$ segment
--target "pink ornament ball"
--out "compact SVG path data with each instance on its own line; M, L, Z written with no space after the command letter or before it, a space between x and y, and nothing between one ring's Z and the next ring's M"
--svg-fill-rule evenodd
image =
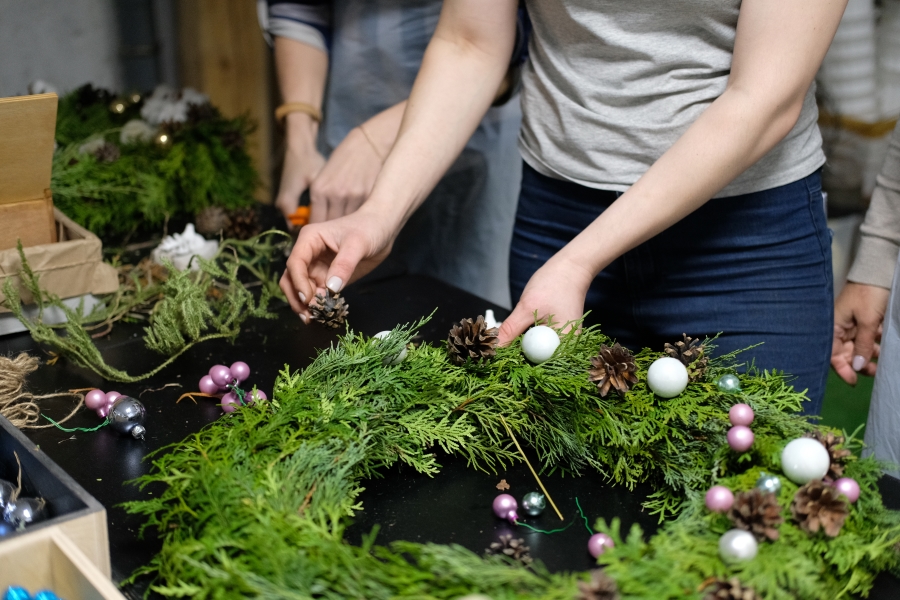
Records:
M731 490L724 486L716 485L709 489L705 496L705 503L707 508L711 511L721 513L728 511L732 507L734 500L734 496Z
M111 407L115 402L119 398L123 395L116 391L111 391L106 394L106 398L107 406Z
M588 545L588 550L591 555L596 558L603 554L606 550L614 547L614 542L610 536L604 533L596 533L589 538Z
M494 499L492 507L494 512L497 517L507 519L511 522L514 522L518 520L517 509L518 508L516 499L512 496L508 494L500 494Z
M86 394L84 401L85 405L88 409L96 411L96 410L107 405L106 393L98 389L93 389Z
M209 375L205 375L200 379L199 384L199 391L202 393L212 395L216 394L219 390L219 386L215 383Z
M733 405L729 411L729 419L732 425L737 426L748 426L754 421L754 412L750 406L744 403L738 403Z
M739 452L746 452L753 444L755 436L750 428L742 425L735 425L727 432L727 441L732 450Z
M834 486L839 492L845 496L850 503L853 503L857 501L860 495L860 487L858 483L851 478L840 478L834 482Z
M213 382L220 388L224 388L234 380L233 376L229 368L223 365L215 365L209 370L209 375Z
M250 369L246 362L238 361L233 363L229 369L231 374L238 382L242 382L249 378L250 374Z
M252 404L257 401L263 401L267 400L267 396L264 392L260 390L256 390L256 392L250 391L246 393L244 398L246 404Z
M227 392L221 400L221 406L224 412L231 413L238 409L241 405L241 403L237 396L232 392Z
M108 415L111 408L111 407L110 403L99 408L95 411L98 416L105 419Z

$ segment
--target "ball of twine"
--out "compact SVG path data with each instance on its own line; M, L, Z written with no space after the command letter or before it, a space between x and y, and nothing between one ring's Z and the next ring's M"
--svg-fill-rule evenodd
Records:
M84 399L84 395L77 392L64 392L37 396L27 391L25 387L25 378L39 367L40 362L37 358L23 352L14 358L0 356L0 414L6 418L15 426L19 428L47 428L55 425L36 425L41 413L38 401L56 397L78 397L78 403L71 413L56 423L63 423L72 417L80 408Z

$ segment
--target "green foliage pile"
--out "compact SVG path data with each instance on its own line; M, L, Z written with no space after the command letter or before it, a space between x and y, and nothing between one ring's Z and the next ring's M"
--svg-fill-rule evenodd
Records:
M131 271L116 293L104 298L104 302L89 313L69 308L56 296L41 288L38 275L33 272L20 245L19 252L22 268L18 276L23 286L30 292L39 311L34 321L24 314L18 287L8 278L3 284L4 305L24 324L37 342L48 345L77 365L87 368L112 381L133 382L148 378L157 373L194 345L213 339L226 339L233 342L240 332L242 323L249 317L275 318L268 306L273 297L284 298L271 271L271 259L282 252L291 239L288 234L272 230L246 241L226 240L221 243L217 254L212 260L194 259L200 265L198 270L181 272L168 264L166 278L148 283L141 278L138 270ZM143 374L133 375L108 365L91 337L91 331L111 327L117 320L147 319L144 340L146 346L166 357L160 364ZM43 321L43 312L52 305L66 314L67 321L60 325L49 325ZM247 288L247 276L261 283L258 297Z
M191 218L207 206L220 206L228 209L252 206L258 178L245 147L245 139L253 130L248 118L226 119L211 105L193 107L186 123L164 123L159 129L170 137L168 145L160 145L151 140L120 144L120 129L131 119L139 118L141 103L126 103L125 113L119 114L109 109L114 95L87 85L60 98L58 111L56 139L59 146L54 155L51 184L55 204L71 218L104 239L120 238L138 228L148 231L156 229L169 219ZM98 159L94 154L79 152L79 148L88 140L100 137L119 147L119 158L109 162Z
M442 345L421 344L398 366L390 362L424 322L396 328L385 341L347 333L299 373L285 368L274 385L273 400L236 411L155 456L153 472L138 481L143 485L165 485L160 496L126 505L163 538L162 552L138 574L157 575L153 589L168 597L386 598L453 598L476 591L494 598L574 598L584 574L551 574L538 563L525 568L502 556L481 557L459 546L401 542L379 547L374 532L359 548L343 541L344 526L361 507L358 500L365 479L400 461L430 476L439 473L434 447L466 457L472 467L489 470L518 459L499 416L536 451L545 471L596 469L610 479L629 486L648 479L660 489L652 504L657 511L678 510L680 514L647 543L636 528L622 541L616 522L608 529L619 545L602 558L626 598L700 598L703 581L712 576L738 572L768 597L835 598L835 590L865 590L876 572L900 565L894 545L900 540L900 519L882 507L875 484L878 467L871 459L855 461L846 470L864 489L843 532L835 541L805 535L792 525L783 524L781 541L763 544L757 561L732 568L719 559L715 544L728 523L702 509L702 492L716 480L740 489L752 487L760 467L778 473L780 450L788 440L814 428L804 418L793 415L803 398L776 373L742 374L743 399L756 410L754 451L737 457L724 448L728 409L737 398L720 394L711 383L695 383L674 400L659 399L640 383L623 398L600 398L585 377L589 358L607 338L595 327L564 335L555 357L536 366L523 359L519 343L498 350L494 362L453 366ZM637 357L639 379L645 381L647 368L661 353L644 350ZM733 366L734 356L720 358L709 375L711 379ZM786 482L782 502L797 488Z

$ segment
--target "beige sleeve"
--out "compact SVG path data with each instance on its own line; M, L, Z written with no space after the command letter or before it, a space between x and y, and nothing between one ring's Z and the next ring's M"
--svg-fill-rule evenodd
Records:
M900 249L900 121L893 131L887 156L873 193L871 203L861 228L861 240L857 255L848 276L849 281L890 289L894 271Z

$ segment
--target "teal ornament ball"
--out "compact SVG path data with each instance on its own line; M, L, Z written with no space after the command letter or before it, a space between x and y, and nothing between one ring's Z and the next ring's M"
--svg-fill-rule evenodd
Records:
M735 374L726 374L719 377L716 381L716 386L721 392L729 394L737 393L741 391L740 380Z
M538 516L543 512L546 507L546 499L543 494L536 492L530 492L523 497L521 506L523 511L530 516Z
M770 492L777 495L780 491L782 486L781 480L778 476L765 472L761 472L760 476L756 483L755 487L765 493Z

